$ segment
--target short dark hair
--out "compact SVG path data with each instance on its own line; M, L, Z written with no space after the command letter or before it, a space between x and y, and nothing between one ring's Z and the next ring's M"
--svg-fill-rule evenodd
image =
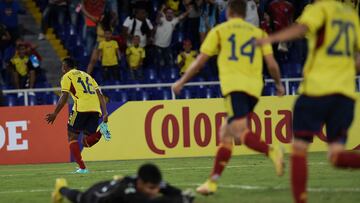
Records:
M247 6L247 2L244 0L229 0L228 5L228 9L232 10L230 11L237 15L245 17L246 15Z
M63 59L63 63L65 63L68 67L72 69L76 68L77 64L77 63L74 59L70 57L67 57Z
M162 177L161 173L159 169L156 165L149 163L141 166L138 171L138 178L144 182L145 183L150 183L158 185L162 181Z

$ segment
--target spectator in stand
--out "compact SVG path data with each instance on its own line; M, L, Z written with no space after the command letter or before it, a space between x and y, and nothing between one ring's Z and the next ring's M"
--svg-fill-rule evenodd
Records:
M0 106L4 106L5 104L3 96L2 89L0 89ZM0 83L1 87L2 85L2 83ZM1 82L1 81L0 80L0 82Z
M11 37L8 31L7 30L5 25L1 24L0 25L0 53L2 56L5 50L9 45L9 43L11 39Z
M293 5L289 2L285 0L275 0L270 3L268 7L267 12L270 16L271 20L274 24L273 27L274 32L277 32L287 27L293 23L294 13L294 9ZM288 52L288 47L286 43L279 43L278 47L277 49L282 52Z
M226 21L226 14L227 0L216 0L215 2L217 6L218 10L218 23L222 23Z
M200 21L200 9L202 4L202 0L183 0L183 3L186 9L191 9L187 19L184 22L184 32L185 36L184 37L185 39L189 39L192 41L193 45L196 49L200 47L200 37L199 33Z
M65 15L67 11L67 0L48 0L48 4L47 5L43 11L42 14L41 29L41 33L40 33L38 38L39 40L43 40L45 39L45 35L47 31L48 27L50 27L51 23L54 19L54 15L56 14L57 16L57 20L60 26L63 27L65 19Z
M16 42L16 46L20 46L21 45L25 46L26 51L26 55L29 56L33 55L36 56L39 61L42 61L42 58L38 51L37 52L38 45L30 42L31 41L25 41L21 36Z
M71 24L73 27L74 29L77 26L79 17L79 13L81 12L81 0L71 0L69 4L69 8L70 20Z
M86 54L90 54L92 51L95 45L97 34L97 24L99 23L104 12L105 6L105 0L82 0L82 4L81 5L82 11L85 17L85 33L84 31L85 37L85 43L86 49L85 47Z
M209 31L214 27L216 23L217 9L215 2L215 0L203 0L201 7L200 23L199 27L200 39L201 44Z
M246 16L245 20L250 23L257 27L259 27L259 20L258 9L255 1L253 0L247 0L247 5Z
M17 54L11 59L9 64L9 68L12 73L13 77L13 84L16 89L30 88L30 89L34 88L36 76L35 68L29 58L30 57L26 55L26 47L23 45L19 45L17 48ZM31 96L35 96L34 92L29 92L30 97ZM18 97L24 96L23 95L23 93L18 93Z
M269 17L268 13L265 12L263 16L263 18L261 22L261 29L262 29L267 33L269 34L272 33L270 18L270 15Z
M105 40L100 42L99 45L99 60L101 61L103 74L103 79L108 81L112 79L116 81L120 81L119 66L119 62L121 58L121 56L118 44L115 40L112 40L112 31L110 30L105 30Z
M132 45L126 49L126 56L128 65L130 70L131 76L133 80L141 80L143 76L142 71L143 61L145 57L145 49L140 46L141 37L136 35L132 38Z
M157 19L157 25L155 33L154 42L156 52L155 57L156 57L155 64L159 67L163 67L172 66L174 65L173 60L172 50L170 48L171 41L173 33L177 24L182 20L189 14L190 10L188 10L184 13L178 17L174 17L174 11L170 8L165 8L165 5L158 14Z
M198 54L197 51L193 50L192 49L192 42L189 40L184 40L183 45L183 47L184 51L179 54L177 58L177 64L180 69L180 75L183 75L189 67L193 61L195 61L196 58Z
M107 12L101 17L100 21L101 22L97 24L96 29L96 42L97 42L94 48L93 48L89 64L88 63L87 72L88 74L92 74L94 67L96 64L98 60L99 56L99 51L98 47L99 43L105 40L105 30L110 30L112 31L114 26L115 25L111 24L115 22L112 19L111 13Z
M146 45L151 43L151 39L150 37L153 30L153 26L149 19L147 17L147 13L144 7L139 7L135 9L135 14L136 15L127 17L124 23L123 24L123 34L127 40L128 47L129 45L130 47L132 40L133 36L139 36L140 38L140 47L145 47Z
M18 14L21 13L25 13L25 12L20 6L18 2L13 0L4 0L0 1L0 23L1 23L6 26L7 30L9 33L11 37L11 41L14 45L18 37L20 36L19 29Z

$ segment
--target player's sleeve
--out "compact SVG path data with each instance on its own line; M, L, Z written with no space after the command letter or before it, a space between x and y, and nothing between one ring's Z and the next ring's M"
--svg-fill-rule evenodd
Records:
M126 51L126 55L130 55L131 53L131 52L130 48L127 48Z
M91 82L93 87L94 87L95 90L98 90L99 89L99 85L98 84L93 77L92 79L91 77Z
M325 12L322 7L315 4L314 5L310 5L306 7L302 15L297 19L297 23L306 25L308 28L310 33L316 33L318 29L322 27L324 25L326 17L325 14Z
M267 56L268 55L273 54L273 52L272 45L270 44L265 44L261 46L261 50L263 54L263 56ZM263 38L264 38L268 37L267 33L263 31L262 32Z
M61 82L61 91L68 92L70 92L71 83L71 79L67 76L66 75L62 77Z
M208 34L202 45L201 44L200 52L205 54L209 56L213 56L218 54L219 53L220 35L218 29L212 29Z

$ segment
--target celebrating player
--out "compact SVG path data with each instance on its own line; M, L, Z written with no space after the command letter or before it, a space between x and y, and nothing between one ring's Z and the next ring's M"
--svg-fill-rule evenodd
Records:
M82 139L83 147L91 147L99 141L102 134L106 140L110 140L111 136L108 130L107 124L108 118L108 113L106 107L106 103L97 83L91 76L84 72L76 69L75 61L70 58L65 58L62 63L62 70L64 74L61 80L61 95L58 103L53 113L47 115L46 118L47 122L52 124L55 121L56 117L68 100L70 93L74 101L73 109L68 122L68 133L70 148L72 154L79 167L76 173L89 173L82 159L80 148L78 141L78 136L82 131L85 135ZM100 130L96 131L101 113L104 121L100 124Z
M252 25L244 21L247 4L245 0L231 0L228 2L227 15L229 20L211 30L207 36L201 47L200 54L181 78L172 86L174 93L179 94L185 83L189 81L204 65L212 56L218 55L218 64L222 93L225 97L224 101L227 112L227 124L223 125L221 132L221 144L217 152L213 170L209 178L204 184L197 188L197 192L204 195L213 194L217 189L217 181L231 157L234 139L239 140L246 146L271 158L275 165L277 175L283 175L283 151L278 147L274 148L268 145L263 141L249 129L247 117L253 110L261 94L263 87L262 71L264 58L271 76L275 81L278 96L284 95L284 88L280 79L280 73L278 65L273 56L272 48L269 44L261 47L255 47L255 38L265 37L266 33Z
M73 203L91 203L95 202L100 203L104 202L139 203L191 203L194 198L193 194L189 191L182 192L180 189L174 187L163 181L161 173L157 166L150 164L144 164L139 168L137 176L128 176L121 179L100 182L95 184L84 192L81 192L77 190L68 188L66 180L61 178L57 179L55 185L55 189L52 195L52 199L54 203L59 203L63 201L64 197Z
M309 145L313 141L313 136L322 130L322 124L326 125L327 140L329 147L328 157L330 161L335 167L342 168L360 168L360 154L353 151L345 151L345 145L347 138L347 133L354 117L355 89L356 64L355 59L356 55L360 50L360 41L359 18L352 8L332 0L317 0L314 4L307 7L294 25L265 39L258 40L258 44L263 46L267 43L271 43L282 42L308 36L309 53L304 70L304 79L299 90L301 94L297 100L294 107L294 118L293 125L295 138L293 144L293 152L291 158L291 179L293 196L296 203L305 203L307 199L306 187L307 183L307 153Z

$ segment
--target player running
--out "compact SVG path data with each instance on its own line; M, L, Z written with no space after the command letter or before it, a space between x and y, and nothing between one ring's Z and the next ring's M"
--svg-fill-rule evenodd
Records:
M84 72L76 69L75 61L70 58L65 58L62 63L62 71L64 75L61 80L61 95L54 112L46 116L47 122L52 124L55 121L56 117L68 100L70 93L74 101L74 105L68 121L68 133L70 148L70 150L75 160L79 166L75 173L83 174L88 173L88 171L82 159L80 148L78 141L78 137L81 132L86 135L82 137L82 143L84 147L91 147L99 141L102 134L106 141L110 140L111 136L108 130L107 122L108 120L108 113L106 107L106 103L97 83L91 76ZM102 114L103 122L99 125L100 130L96 131L98 124L99 118Z
M294 116L293 125L295 138L292 145L293 151L291 158L291 179L293 196L296 203L303 203L307 202L307 194L306 189L308 173L307 172L307 152L314 135L321 131L324 123L326 127L327 140L329 147L328 158L332 165L339 168L360 168L360 154L353 151L345 151L345 146L347 139L347 132L353 120L354 114L354 106L356 97L355 90L356 63L355 60L356 55L360 50L360 41L359 18L352 8L332 0L317 0L313 5L309 5L294 25L280 32L258 41L261 46L267 43L272 43L288 41L306 36L308 38L309 52L304 71L304 79L300 88L300 95L297 100L294 107Z
M174 187L163 181L161 173L157 166L150 164L145 164L140 167L136 176L128 176L121 179L100 182L95 184L84 192L69 188L65 179L60 178L56 180L54 192L52 194L52 201L55 203L59 203L63 202L64 198L68 199L71 203L109 203L113 202L120 203L189 203L193 202L194 196L191 191L185 191L183 192L179 189Z
M277 175L283 175L283 151L278 147L274 148L268 145L263 141L249 129L247 117L254 109L263 89L263 84L262 71L264 58L270 74L275 81L278 96L284 95L284 88L280 79L280 73L278 65L273 56L272 46L268 45L260 47L255 46L255 38L266 37L266 33L244 20L247 2L243 0L231 0L228 2L227 15L229 20L211 30L207 36L201 47L200 54L182 77L172 86L174 93L179 94L185 83L189 81L205 64L213 55L218 55L218 61L219 75L224 102L227 113L227 123L221 128L221 143L217 152L213 169L209 178L204 184L197 188L197 192L204 195L213 194L217 189L217 181L231 157L234 139L239 140L248 147L267 156L274 162Z

